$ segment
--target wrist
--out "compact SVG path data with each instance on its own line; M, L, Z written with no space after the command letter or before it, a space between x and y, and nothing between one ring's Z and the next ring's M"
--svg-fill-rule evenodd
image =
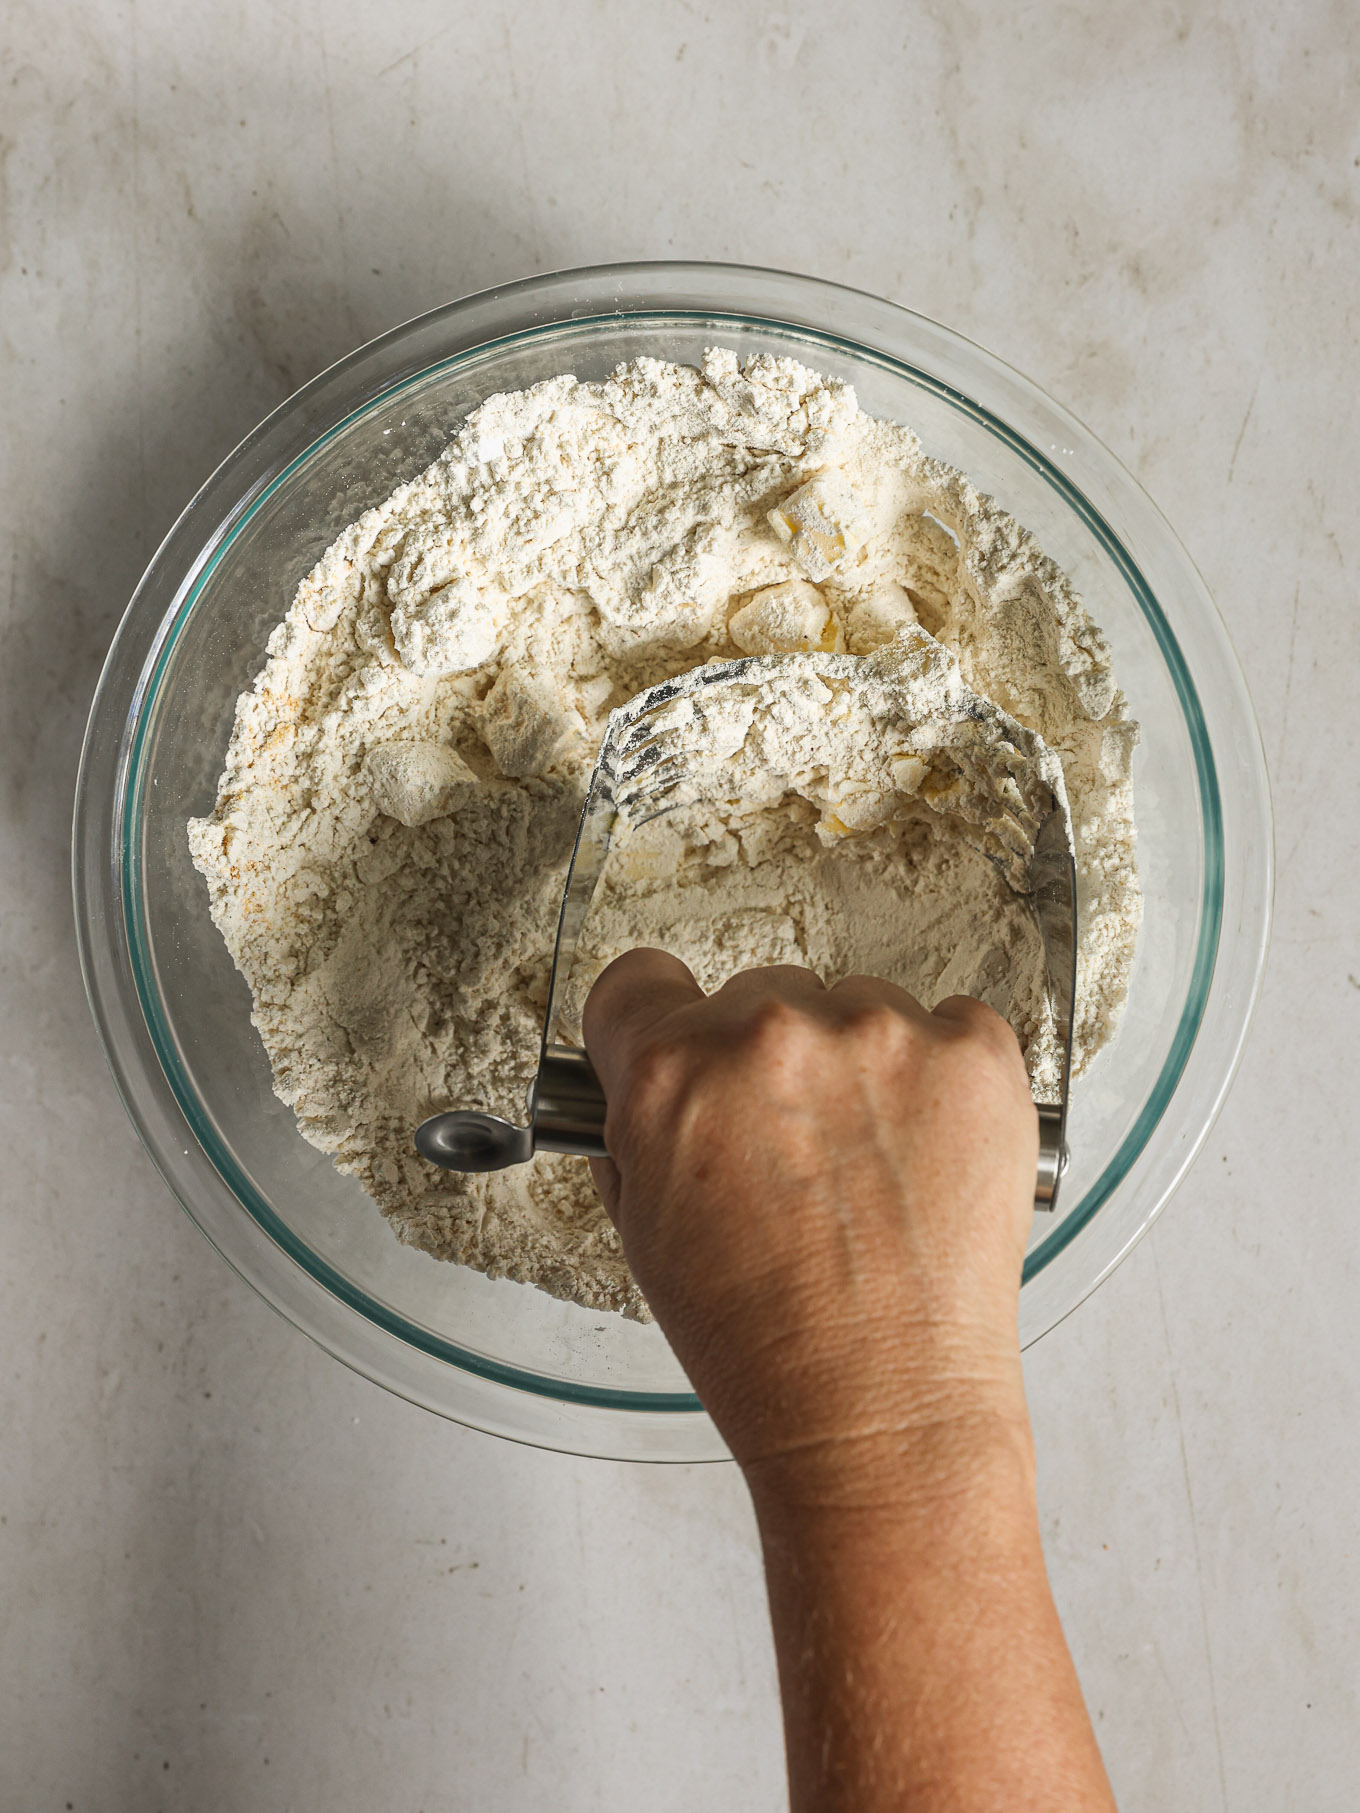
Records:
M903 1532L969 1516L974 1505L988 1506L1008 1517L1036 1517L1033 1443L1022 1391L989 1390L962 1398L954 1393L902 1414L847 1428L835 1434L774 1447L742 1464L761 1530L815 1538L851 1521L864 1534L879 1522Z
M865 1809L938 1804L944 1787L949 1806L1113 1808L1047 1584L1036 1504L1028 1423L998 1410L917 1428L911 1443L895 1442L831 1461L814 1473L760 1465L749 1470L761 1534L784 1704L792 1806L799 1813L865 1813Z

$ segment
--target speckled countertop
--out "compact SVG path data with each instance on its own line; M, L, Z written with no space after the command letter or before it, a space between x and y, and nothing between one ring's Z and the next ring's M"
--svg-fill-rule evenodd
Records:
M571 1813L605 1806L774 1812L782 1804L777 1704L753 1525L732 1470L642 1470L539 1454L442 1424L345 1372L251 1297L176 1209L138 1147L103 1070L73 959L67 876L68 818L81 726L107 641L147 556L198 482L267 409L352 344L449 297L534 271L616 257L708 257L799 268L902 300L982 341L1069 404L1125 459L1173 520L1222 606L1256 697L1275 789L1280 867L1274 952L1249 1056L1210 1143L1157 1228L1108 1284L1029 1356L1047 1545L1066 1622L1125 1813L1350 1809L1360 1768L1360 1245L1353 1180L1360 1166L1357 737L1360 395L1360 27L1342 4L1161 5L761 5L319 0L192 10L156 0L14 0L0 57L0 584L0 1117L6 1154L0 1298L0 1807L22 1813L285 1813Z

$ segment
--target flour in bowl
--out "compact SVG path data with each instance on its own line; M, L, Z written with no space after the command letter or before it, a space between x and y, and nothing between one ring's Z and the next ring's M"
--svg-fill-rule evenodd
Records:
M1137 730L1115 685L1107 646L1062 573L1021 526L955 470L928 458L909 429L861 414L850 387L788 361L715 350L699 369L640 359L596 384L566 376L485 402L432 466L349 527L300 585L253 689L241 697L214 813L189 825L192 853L210 888L213 917L251 988L278 1095L294 1109L303 1135L357 1177L407 1243L588 1305L646 1314L583 1160L545 1154L501 1174L453 1177L417 1157L410 1136L419 1120L447 1106L481 1107L520 1121L536 1057L560 892L589 772L609 711L647 685L712 660L769 655L788 680L753 702L730 797L719 811L659 822L612 858L582 946L584 980L615 950L646 942L678 951L707 987L758 962L809 963L829 980L855 969L890 976L928 1002L962 991L990 1000L1017 1028L1040 1096L1051 1087L1054 1056L1034 920L958 812L941 810L928 753L875 772L863 734L850 731L776 787L768 755L794 699L828 687L853 717L884 682L971 687L1041 738L1059 759L1074 817L1081 925L1074 1055L1078 1073L1112 1034L1123 1007L1140 915L1129 770Z

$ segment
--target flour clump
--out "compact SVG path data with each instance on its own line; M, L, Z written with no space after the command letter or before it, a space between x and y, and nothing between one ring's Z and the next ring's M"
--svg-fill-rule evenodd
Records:
M712 661L768 656L772 672L739 711L727 798L656 823L612 856L582 944L582 983L615 951L641 942L676 949L707 988L758 962L807 963L829 980L855 969L890 976L928 1003L961 991L989 1000L1016 1026L1039 1096L1051 1088L1054 1055L1037 930L986 839L1009 775L1009 757L963 744L948 699L979 693L1054 752L1073 808L1081 922L1074 1052L1078 1075L1114 1031L1123 1007L1140 915L1129 771L1136 737L1102 634L1031 535L957 471L927 457L910 429L863 415L849 386L790 361L712 350L697 369L642 358L593 384L566 375L483 403L433 465L350 525L302 582L237 713L214 810L188 827L216 922L248 983L279 1096L293 1108L304 1136L362 1182L406 1243L595 1307L647 1313L582 1161L548 1154L501 1174L453 1177L417 1157L411 1131L426 1115L457 1104L521 1119L540 1032L558 903L589 772L610 711L646 686ZM927 733L903 735L906 687Z

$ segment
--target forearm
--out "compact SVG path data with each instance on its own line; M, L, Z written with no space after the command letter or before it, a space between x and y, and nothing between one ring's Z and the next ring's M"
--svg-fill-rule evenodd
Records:
M1038 1128L1026 1070L1013 1033L988 1007L955 997L931 1011L889 983L849 976L828 989L810 971L747 971L708 998L685 967L661 952L632 952L606 969L585 1004L585 1038L609 1102L609 1158L594 1173L641 1288L750 1485L763 1538L784 1703L793 1813L1113 1813L1105 1776L1046 1584L1035 1508L1032 1455L1016 1332L1016 1303L1032 1209Z
M751 1482L764 1546L784 1706L792 1813L1026 1813L1110 1813L1113 1802L1047 1583L1040 1545L1028 1431L1022 1420L970 1431L961 1442L951 1430L923 1434L910 1455L868 1467L855 1460L845 1489L833 1464L812 1476L757 1471Z

